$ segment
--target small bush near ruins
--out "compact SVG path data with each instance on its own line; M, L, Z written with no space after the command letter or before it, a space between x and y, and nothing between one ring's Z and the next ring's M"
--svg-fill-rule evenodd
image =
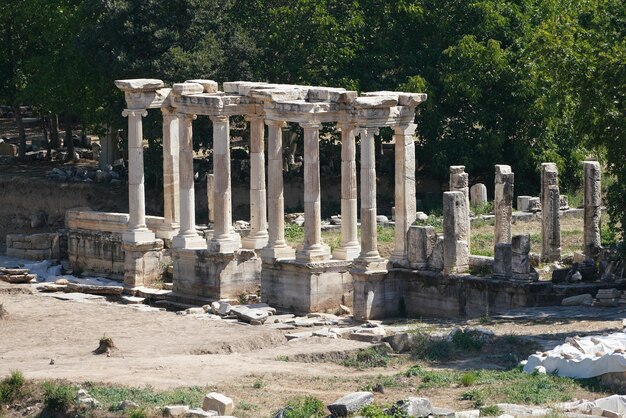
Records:
M502 411L498 406L494 405L490 405L482 408L480 408L480 416L498 416L502 414Z
M52 411L61 412L66 411L73 405L74 401L75 391L71 385L63 383L44 382L42 386L44 393L44 405L47 410Z
M389 363L390 358L387 350L383 347L374 346L363 350L360 350L353 355L347 358L343 362L343 366L350 367L361 369L376 367L386 367Z
M21 372L16 370L11 372L11 374L0 382L0 406L5 404L9 404L14 401L18 399L24 395L25 378Z
M305 396L307 397L296 398L288 401L282 416L285 418L312 418L323 417L327 415L325 412L325 407L322 401L312 396Z

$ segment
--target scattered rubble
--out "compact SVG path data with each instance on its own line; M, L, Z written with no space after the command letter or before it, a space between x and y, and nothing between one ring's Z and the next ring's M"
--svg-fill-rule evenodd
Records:
M234 404L232 399L220 393L215 392L211 392L204 397L202 410L207 411L217 411L218 414L223 416L232 414L234 409Z
M328 410L336 417L345 417L352 413L356 412L364 406L373 402L374 396L372 392L355 392L346 395L340 398L331 404L327 406Z

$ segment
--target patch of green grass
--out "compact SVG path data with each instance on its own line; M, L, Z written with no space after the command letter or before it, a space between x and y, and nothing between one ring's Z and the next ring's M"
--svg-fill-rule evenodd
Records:
M288 362L289 361L289 357L286 355L280 355L276 357L275 360L278 361Z
M502 414L503 412L501 408L500 408L496 405L489 405L491 406L487 406L480 408L480 416L498 416Z
M403 387L402 377L403 377L400 373L395 375L380 375L370 383L361 386L359 390L366 391L373 391L377 387L381 386L384 388L399 387Z
M442 233L443 231L443 216L429 215L427 219L423 221L416 221L415 225L424 226L430 226L434 227L436 232L438 233Z
M494 255L494 233L472 233L471 237L470 246L470 253L473 255L490 256Z
M257 378L253 384L253 388L256 389L260 389L264 387L265 385L263 379L259 378Z
M472 401L472 406L475 408L480 408L484 406L485 402L485 392L481 389L477 388L463 393L460 397L460 400L467 400Z
M145 408L137 408L131 410L125 415L129 418L147 418L150 416Z
M377 238L378 242L385 243L390 243L394 242L395 236L395 232L394 228L390 227L384 227L378 224L377 229Z
M455 348L459 349L463 351L477 351L481 349L484 345L484 341L480 337L480 333L469 331L461 330L452 335L452 342Z
M359 410L358 415L367 418L405 418L406 416L403 412L387 412L383 406L376 404L371 404L365 406Z
M480 204L471 206L471 211L477 216L491 214L493 211L493 202L491 201L487 201L489 202L484 202Z
M23 396L24 394L25 379L21 371L17 370L14 370L5 378L0 382L0 406L4 404L9 404L15 400Z
M307 396L305 397L295 398L288 401L286 406L283 411L283 418L319 418L327 416L325 412L325 407L322 401L312 396Z
M285 239L288 243L292 244L297 243L302 243L304 239L304 228L293 223L285 224Z
M177 404L195 406L200 406L205 394L211 391L203 387L184 387L178 388L168 391L159 391L150 386L140 388L136 387L128 387L101 385L90 383L85 384L86 390L106 408L110 410L116 408L123 400L130 400L138 404L143 407L158 407Z
M44 393L44 408L50 411L63 412L68 410L74 403L74 399L76 392L74 388L71 385L63 383L45 382L42 385Z
M476 373L472 372L469 372L462 374L460 380L462 385L468 387L468 386L472 386L476 383L477 379L477 377Z
M448 360L452 357L453 351L453 344L445 339L433 338L426 334L422 333L416 333L413 338L413 346L411 352L411 356L415 359L421 359L431 361L443 361Z
M343 366L361 369L379 367L386 367L389 363L390 358L387 350L381 347L376 346L374 347L370 347L359 351L343 360Z
M249 402L245 401L239 401L237 405L237 409L243 411L249 412L250 411L254 411L258 409L258 406Z

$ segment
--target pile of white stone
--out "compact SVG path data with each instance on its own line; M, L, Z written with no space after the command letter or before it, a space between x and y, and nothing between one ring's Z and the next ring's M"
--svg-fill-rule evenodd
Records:
M217 417L222 418L236 418L232 416L234 409L234 404L232 399L220 393L212 392L205 396L202 408L191 408L186 405L176 405L166 406L163 410L163 416L173 418L183 417L186 418Z

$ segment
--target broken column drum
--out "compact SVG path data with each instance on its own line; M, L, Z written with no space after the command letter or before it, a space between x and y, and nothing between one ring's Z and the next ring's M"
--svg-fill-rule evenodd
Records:
M464 227L462 225L462 235L459 239L467 242L469 248L470 243L470 232L471 228L470 219L470 212L469 181L468 174L464 172L466 166L450 166L450 191L458 191L464 194L466 202L465 206L467 209L467 214Z
M466 230L467 226L466 222L468 210L466 197L463 192L458 191L454 192L445 192L443 199L444 256L443 265L445 274L460 273L467 273L469 269L469 247L466 240L467 234Z

